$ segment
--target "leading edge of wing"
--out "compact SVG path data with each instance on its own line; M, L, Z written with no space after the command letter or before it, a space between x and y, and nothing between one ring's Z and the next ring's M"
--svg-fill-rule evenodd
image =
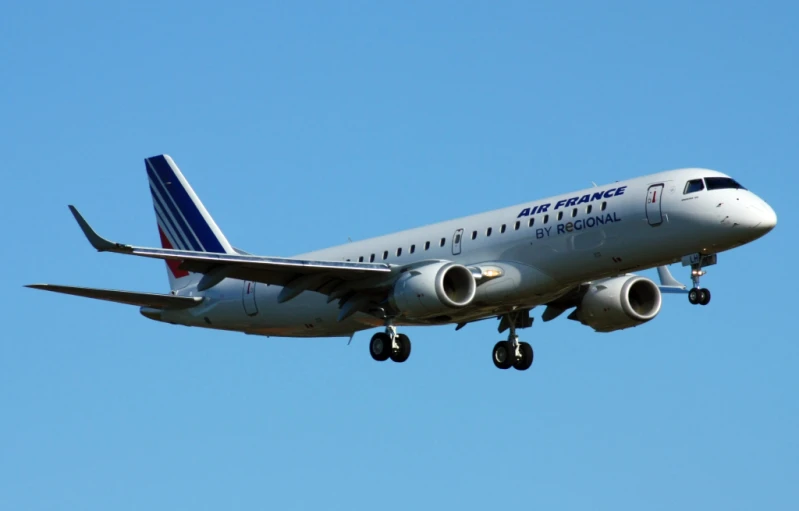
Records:
M202 252L157 248L139 247L109 241L98 234L94 230L74 206L70 205L69 208L88 240L96 250L127 254L158 259L204 262L212 265L225 264L250 266L254 268L271 269L284 269L349 270L355 273L391 273L391 265L380 263L361 263L337 261L323 261L249 255Z

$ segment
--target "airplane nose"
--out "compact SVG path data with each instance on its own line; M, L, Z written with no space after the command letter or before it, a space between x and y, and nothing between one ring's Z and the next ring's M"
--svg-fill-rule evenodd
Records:
M752 205L751 209L756 213L756 217L754 225L754 229L760 233L764 234L772 230L777 225L777 217L775 211L766 203L762 201Z
M765 204L765 211L763 215L763 219L761 223L761 227L770 231L776 226L777 222L777 216L774 210L767 204Z

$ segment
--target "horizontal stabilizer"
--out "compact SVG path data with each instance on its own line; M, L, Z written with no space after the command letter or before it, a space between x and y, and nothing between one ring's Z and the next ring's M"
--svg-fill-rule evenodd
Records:
M199 297L187 297L164 294L145 293L113 290L42 284L32 284L24 287L78 296L125 304L164 309L185 309L198 305L203 299Z

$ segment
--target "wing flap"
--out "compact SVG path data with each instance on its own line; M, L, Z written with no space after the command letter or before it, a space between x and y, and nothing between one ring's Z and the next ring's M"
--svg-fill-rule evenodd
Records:
M91 288L44 284L32 284L25 287L71 295L125 304L164 309L186 309L197 305L203 300L199 297L186 297L163 294L147 293Z

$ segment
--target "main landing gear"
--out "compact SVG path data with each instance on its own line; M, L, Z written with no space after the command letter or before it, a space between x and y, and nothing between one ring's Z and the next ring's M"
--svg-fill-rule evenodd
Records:
M401 363L406 361L410 355L411 351L411 342L407 335L397 333L396 328L392 325L388 325L385 332L376 333L372 338L369 345L370 354L375 361L384 361L390 358L394 362Z
M493 349L492 357L494 364L497 368L505 370L513 367L518 370L524 371L530 368L534 359L534 353L530 344L525 342L520 342L519 338L516 334L516 315L512 313L507 315L503 318L508 324L510 332L507 340L498 342Z
M706 305L710 302L711 294L709 290L700 287L700 278L707 273L701 267L716 264L717 260L716 255L710 255L704 256L698 254L684 258L684 265L690 264L691 268L691 279L694 287L689 291L688 296L689 302L693 305Z

